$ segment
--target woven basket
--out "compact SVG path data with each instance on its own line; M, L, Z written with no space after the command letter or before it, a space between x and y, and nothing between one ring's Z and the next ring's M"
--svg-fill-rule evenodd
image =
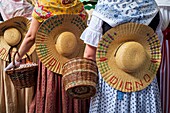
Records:
M96 91L96 85L98 81L98 72L97 68L96 63L95 61L83 58L74 58L70 60L63 65L63 73L62 71L63 76L62 80L63 84L63 86L68 95L69 95L74 98L80 99L84 99L89 98L95 95Z
M29 61L30 62L26 64L22 64L22 67L18 67L18 68L15 67L11 69L12 70L8 70L6 71L7 75L9 75L10 78L15 88L18 89L26 88L34 86L36 83L38 72L38 66L37 64L31 65L30 59L27 54L27 57ZM17 52L14 55L14 56L13 60L15 59L15 56ZM13 61L14 65L13 63L14 67L15 66L15 62ZM29 68L28 65L28 64L30 64Z

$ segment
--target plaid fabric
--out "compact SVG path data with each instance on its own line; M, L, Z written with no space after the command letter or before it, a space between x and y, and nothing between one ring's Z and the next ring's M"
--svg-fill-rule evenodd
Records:
M149 45L150 45L150 49L151 59L153 63L151 63L149 69L151 72L156 74L159 67L159 61L156 61L156 59L161 59L161 52L160 54L161 50L160 52L161 47L160 49L160 43L158 39L157 41L156 35L152 35L154 36L148 38L147 40ZM158 63L155 63L156 62Z

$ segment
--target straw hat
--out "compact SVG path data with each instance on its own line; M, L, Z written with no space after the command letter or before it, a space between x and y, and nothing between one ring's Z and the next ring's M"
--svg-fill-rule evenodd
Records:
M77 15L66 14L64 15L60 15L54 16L48 19L43 23L42 24L39 29L37 35L35 42L36 42L36 48L37 54L42 63L50 70L56 73L61 73L61 70L63 63L67 62L69 59L77 57L82 57L84 52L84 48L85 46L82 40L80 40L80 36L86 27L86 25L82 19Z
M102 77L110 86L118 90L125 92L132 92L141 90L147 87L152 81L155 77L160 64L161 58L160 43L157 36L152 29L148 26L142 24L132 23L126 23L113 28L105 33L102 38L98 45L96 56L96 61Z
M2 23L0 23L0 59L2 59L6 61L9 61L9 51L11 52L10 56L13 57L13 55L19 47L27 32L30 24L30 22L27 18L19 16L17 17L15 17L5 21ZM34 46L29 50L30 51L26 54L31 55L35 49L35 46ZM26 56L22 57L25 58L26 58Z

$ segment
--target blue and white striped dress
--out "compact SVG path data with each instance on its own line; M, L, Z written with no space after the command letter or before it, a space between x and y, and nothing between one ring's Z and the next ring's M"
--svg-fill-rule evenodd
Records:
M90 45L96 47L102 36L103 28L102 30L103 21L104 21L113 27L126 22L134 22L141 23L147 25L150 23L157 13L158 9L157 5L154 0L99 0L94 11L89 25L82 34L81 38L85 43ZM90 108L89 112L92 113L161 113L161 106L160 95L158 87L157 79L155 78L151 84L146 88L140 91L136 92L127 93L123 93L109 86L103 79L99 72L99 82L97 85L97 92L95 96L91 98Z

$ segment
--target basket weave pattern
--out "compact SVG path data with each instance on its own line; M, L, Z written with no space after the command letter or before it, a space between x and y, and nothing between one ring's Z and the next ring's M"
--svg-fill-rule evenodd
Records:
M30 59L28 55L26 54L29 63L25 64L21 64L20 67L16 68L15 63L15 57L17 53L19 54L17 50L14 55L13 62L14 67L11 69L6 71L6 74L9 75L10 78L15 88L18 89L27 88L35 85L37 79L38 71L38 65L31 62L30 63Z
M38 66L30 66L32 67L22 68L18 68L10 70L9 69L6 73L10 76L10 78L13 83L15 88L18 89L26 88L34 86L36 82L36 77L38 73L37 74L38 70L37 72L38 69Z
M95 94L96 92L96 84L98 81L98 72L97 67L95 61L89 60L90 59L80 58L76 58L72 59L63 65L63 70L63 86L65 90L68 94L74 98L83 99L89 98Z

